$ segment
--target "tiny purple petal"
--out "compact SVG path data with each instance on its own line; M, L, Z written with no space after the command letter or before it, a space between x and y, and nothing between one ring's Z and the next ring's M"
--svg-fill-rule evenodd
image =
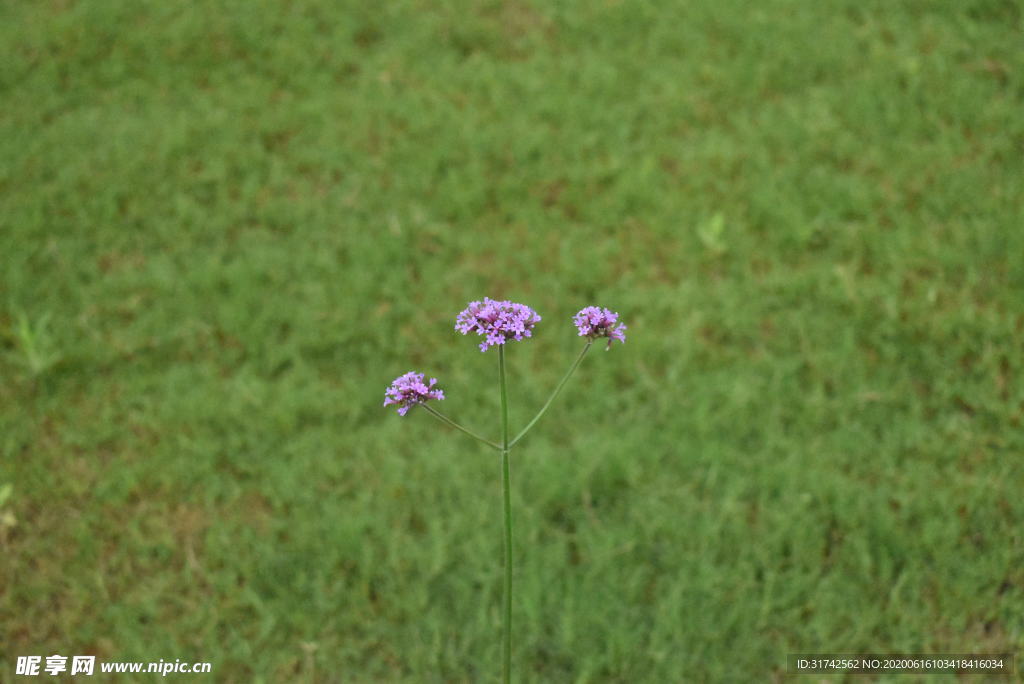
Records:
M519 341L527 337L531 337L534 325L541 320L540 316L528 306L510 301L497 301L486 298L481 302L477 301L471 302L457 317L455 329L464 335L474 332L486 339L478 345L483 352L492 346L503 345L509 340Z
M579 336L584 336L591 340L603 337L608 339L608 345L605 349L610 349L613 339L622 343L626 342L624 332L628 327L618 322L618 314L608 309L590 306L583 309L576 314L573 321L577 328Z
M397 411L403 417L414 406L432 399L443 400L445 395L441 389L432 389L437 382L436 378L431 378L429 386L424 384L424 377L422 373L409 372L395 379L391 385L386 391L385 396L384 406L399 404Z

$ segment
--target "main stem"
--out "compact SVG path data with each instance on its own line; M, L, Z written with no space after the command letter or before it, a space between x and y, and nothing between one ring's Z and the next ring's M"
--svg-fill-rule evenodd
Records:
M512 530L510 485L509 432L509 416L504 351L504 345L499 345L499 380L501 400L502 424L502 481L503 491L505 547L503 633L503 683L509 684L511 679L511 617L512 595Z

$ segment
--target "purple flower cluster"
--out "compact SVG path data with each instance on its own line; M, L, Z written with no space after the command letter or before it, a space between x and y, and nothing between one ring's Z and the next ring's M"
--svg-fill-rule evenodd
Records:
M602 337L608 338L608 345L605 349L610 349L613 339L625 343L625 336L624 332L628 327L618 322L618 314L606 308L591 306L583 309L577 313L573 320L579 331L579 336L585 336L592 340Z
M386 391L384 405L385 407L393 404L399 404L397 411L399 415L403 416L414 406L425 402L431 399L444 400L443 390L433 388L437 381L435 378L430 379L429 385L424 384L424 373L409 372L395 379L391 385Z
M533 309L523 304L485 298L482 302L473 300L457 317L455 329L465 335L474 332L484 340L478 345L482 352L492 346L503 345L509 340L517 341L531 337L535 324L542 319ZM397 405L399 415L405 416L411 408L433 399L441 400L445 398L442 390L435 387L437 380L433 377L426 385L423 373L409 372L395 379L386 391L384 406ZM579 335L587 338L591 342L599 338L607 338L607 349L611 348L613 341L625 342L626 326L618 321L620 315L605 308L589 306L577 312L573 319ZM439 418L465 431L465 429L438 414Z
M486 338L479 345L481 351L486 351L489 346L502 345L509 339L518 341L532 336L533 326L542 319L535 311L525 305L508 301L497 301L486 298L482 303L478 301L471 302L457 317L455 329L465 335L473 331Z

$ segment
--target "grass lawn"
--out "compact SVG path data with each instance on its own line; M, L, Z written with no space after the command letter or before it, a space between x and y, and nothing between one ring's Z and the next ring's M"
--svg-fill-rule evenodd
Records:
M557 403L512 456L516 573L514 671L524 682L760 682L784 677L788 652L1024 653L1024 6L1018 0L808 0L637 2L233 0L185 3L138 0L0 0L0 485L12 485L0 516L0 681L13 680L17 655L94 654L102 661L212 661L214 682L494 682L500 669L501 515L498 456L414 409L405 419L381 407L388 382L411 369L440 378L445 412L494 438L498 435L497 359L452 329L466 302L486 296L525 302L544 316L533 339L508 348L513 430L529 420L581 347L570 317L590 303L618 310L629 329L626 345L591 352Z

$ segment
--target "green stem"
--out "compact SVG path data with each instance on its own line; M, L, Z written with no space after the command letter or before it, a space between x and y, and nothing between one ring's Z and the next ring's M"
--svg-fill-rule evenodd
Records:
M424 404L419 404L432 415L444 423L459 430L485 444L497 450L501 451L502 447L462 426L439 412L428 405Z
M508 449L512 447L522 438L545 413L579 365L591 346L593 341L589 339L579 355L536 416L507 444Z
M511 679L511 616L512 594L512 532L510 478L508 403L504 351L504 344L499 349L499 380L501 399L502 423L502 477L505 549L503 631L503 683L509 684Z

